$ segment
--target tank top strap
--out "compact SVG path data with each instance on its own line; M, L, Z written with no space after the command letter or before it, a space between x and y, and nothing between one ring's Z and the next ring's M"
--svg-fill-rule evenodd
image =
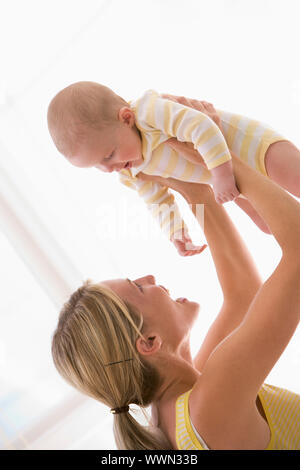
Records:
M178 397L176 401L176 438L177 446L179 450L210 450L202 438L198 433L192 423L189 415L188 402L190 394L192 390L191 389Z

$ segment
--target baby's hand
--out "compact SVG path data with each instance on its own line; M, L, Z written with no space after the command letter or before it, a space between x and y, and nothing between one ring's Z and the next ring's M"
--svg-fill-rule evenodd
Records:
M236 186L235 181L234 175L232 169L232 165L231 161L229 161L211 170L212 175L212 179L213 189L215 197L217 203L222 204L230 201L238 197L240 193Z
M193 244L191 239L188 234L184 234L184 232L180 230L181 231L175 232L171 238L172 242L181 256L192 256L201 253L207 246L208 245L197 246Z

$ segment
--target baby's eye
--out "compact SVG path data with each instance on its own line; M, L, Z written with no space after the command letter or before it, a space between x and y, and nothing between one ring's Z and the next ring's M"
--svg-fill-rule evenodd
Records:
M104 158L104 161L107 161L111 159L114 153L114 150L108 157Z

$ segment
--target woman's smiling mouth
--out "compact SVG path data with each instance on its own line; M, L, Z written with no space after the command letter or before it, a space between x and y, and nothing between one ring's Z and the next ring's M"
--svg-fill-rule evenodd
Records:
M169 296L170 294L169 290L164 287L165 286L159 285L159 287L160 287L168 293Z
M183 303L187 301L187 298L181 297L179 299L178 297L175 301L179 303ZM167 292L167 293L170 297L170 293L168 289L161 285L158 286L163 289L163 290Z

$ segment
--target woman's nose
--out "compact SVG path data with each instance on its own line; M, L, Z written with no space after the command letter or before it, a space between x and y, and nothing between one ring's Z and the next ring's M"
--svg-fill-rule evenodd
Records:
M155 277L152 275L148 275L143 277L135 280L138 282L145 282L151 284L155 284L156 282Z
M154 284L156 283L156 280L154 276L152 275L147 275L146 277L149 282L149 283Z

